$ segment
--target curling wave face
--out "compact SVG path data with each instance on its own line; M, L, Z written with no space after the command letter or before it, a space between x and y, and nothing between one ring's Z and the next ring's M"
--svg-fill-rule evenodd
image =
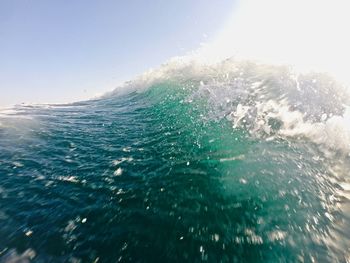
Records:
M5 262L16 259L44 261L75 261L128 262L183 261L242 262L297 262L347 262L350 258L350 223L349 212L350 182L348 172L350 165L350 96L346 88L325 73L297 73L291 67L260 64L249 61L226 60L214 65L205 65L189 60L176 59L161 67L145 74L99 99L67 105L21 106L0 116L0 202L0 259Z
M186 84L193 82L192 86L196 84L199 88L191 96L205 97L211 107L211 117L218 119L224 117L231 121L234 127L245 126L251 134L260 136L305 137L316 143L332 150L339 150L346 154L350 152L350 93L348 88L326 73L311 72L303 73L297 72L290 66L284 66L261 64L250 61L237 61L233 59L228 59L213 65L199 63L189 58L176 58L158 69L150 71L110 93L105 96L125 94L131 91L142 91L155 84L170 80Z

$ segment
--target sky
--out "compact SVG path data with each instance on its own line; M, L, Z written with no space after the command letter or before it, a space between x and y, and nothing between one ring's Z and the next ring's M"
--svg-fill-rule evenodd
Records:
M268 63L287 64L303 71L324 71L330 73L350 87L350 76L349 72L350 66L350 36L349 32L350 18L349 14L350 0L241 0L235 9L235 13L226 24L220 34L211 45L214 57L224 58L233 55L248 59L259 60Z
M214 38L233 14L237 2L233 0L175 0L93 0L0 0L0 108L22 103L65 103L90 98L110 90L151 68L158 66L174 56L184 55Z

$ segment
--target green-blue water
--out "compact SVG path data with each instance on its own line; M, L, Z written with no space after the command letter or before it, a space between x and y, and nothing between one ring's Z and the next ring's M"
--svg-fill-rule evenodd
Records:
M239 125L227 116L226 106L217 102L218 95L210 97L211 92L202 92L203 83L193 79L183 81L162 80L141 91L85 102L47 107L37 106L17 106L16 112L0 117L0 262L106 262L349 262L350 212L346 189L349 158L333 147L326 154L320 144L305 136L270 136L277 133L283 124L279 118L271 118L268 127L275 131L268 135L255 131L248 119ZM229 105L238 111L243 99L234 92L230 100L240 100Z

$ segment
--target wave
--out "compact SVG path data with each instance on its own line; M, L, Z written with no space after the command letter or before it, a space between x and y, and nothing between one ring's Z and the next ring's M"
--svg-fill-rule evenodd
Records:
M348 88L327 73L319 72L304 72L296 71L291 65L277 65L265 64L252 61L237 60L233 58L224 60L218 63L212 64L203 63L190 57L176 57L157 69L149 71L109 93L102 97L118 96L132 92L142 92L159 83L168 81L179 83L186 88L195 90L187 101L197 98L205 98L211 107L210 116L217 119L225 118L232 122L233 128L246 128L252 136L270 140L277 138L306 138L319 145L325 153L330 154L335 151L345 154L350 154L350 95Z
M349 152L349 94L347 88L326 73L298 72L293 67L230 59L214 64L206 64L187 57L174 59L158 69L150 71L99 99L62 105L21 105L5 113L12 118L0 118L3 124L0 128L0 166L3 184L0 188L0 193L4 206L0 212L0 235L5 238L0 244L0 260L10 260L65 261L74 258L83 261L115 261L121 256L134 261L198 261L202 260L231 262L247 259L253 261L300 261L345 262L348 257L350 220L347 213L350 209ZM54 227L47 232L47 223Z

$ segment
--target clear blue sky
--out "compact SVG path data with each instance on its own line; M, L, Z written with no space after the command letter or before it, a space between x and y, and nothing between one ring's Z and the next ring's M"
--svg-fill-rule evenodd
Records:
M155 67L174 56L181 55L197 48L217 33L232 14L235 4L235 0L104 0L0 0L0 107L23 102L35 103L64 102L90 97L97 93L109 90L121 82L141 73L151 67Z

